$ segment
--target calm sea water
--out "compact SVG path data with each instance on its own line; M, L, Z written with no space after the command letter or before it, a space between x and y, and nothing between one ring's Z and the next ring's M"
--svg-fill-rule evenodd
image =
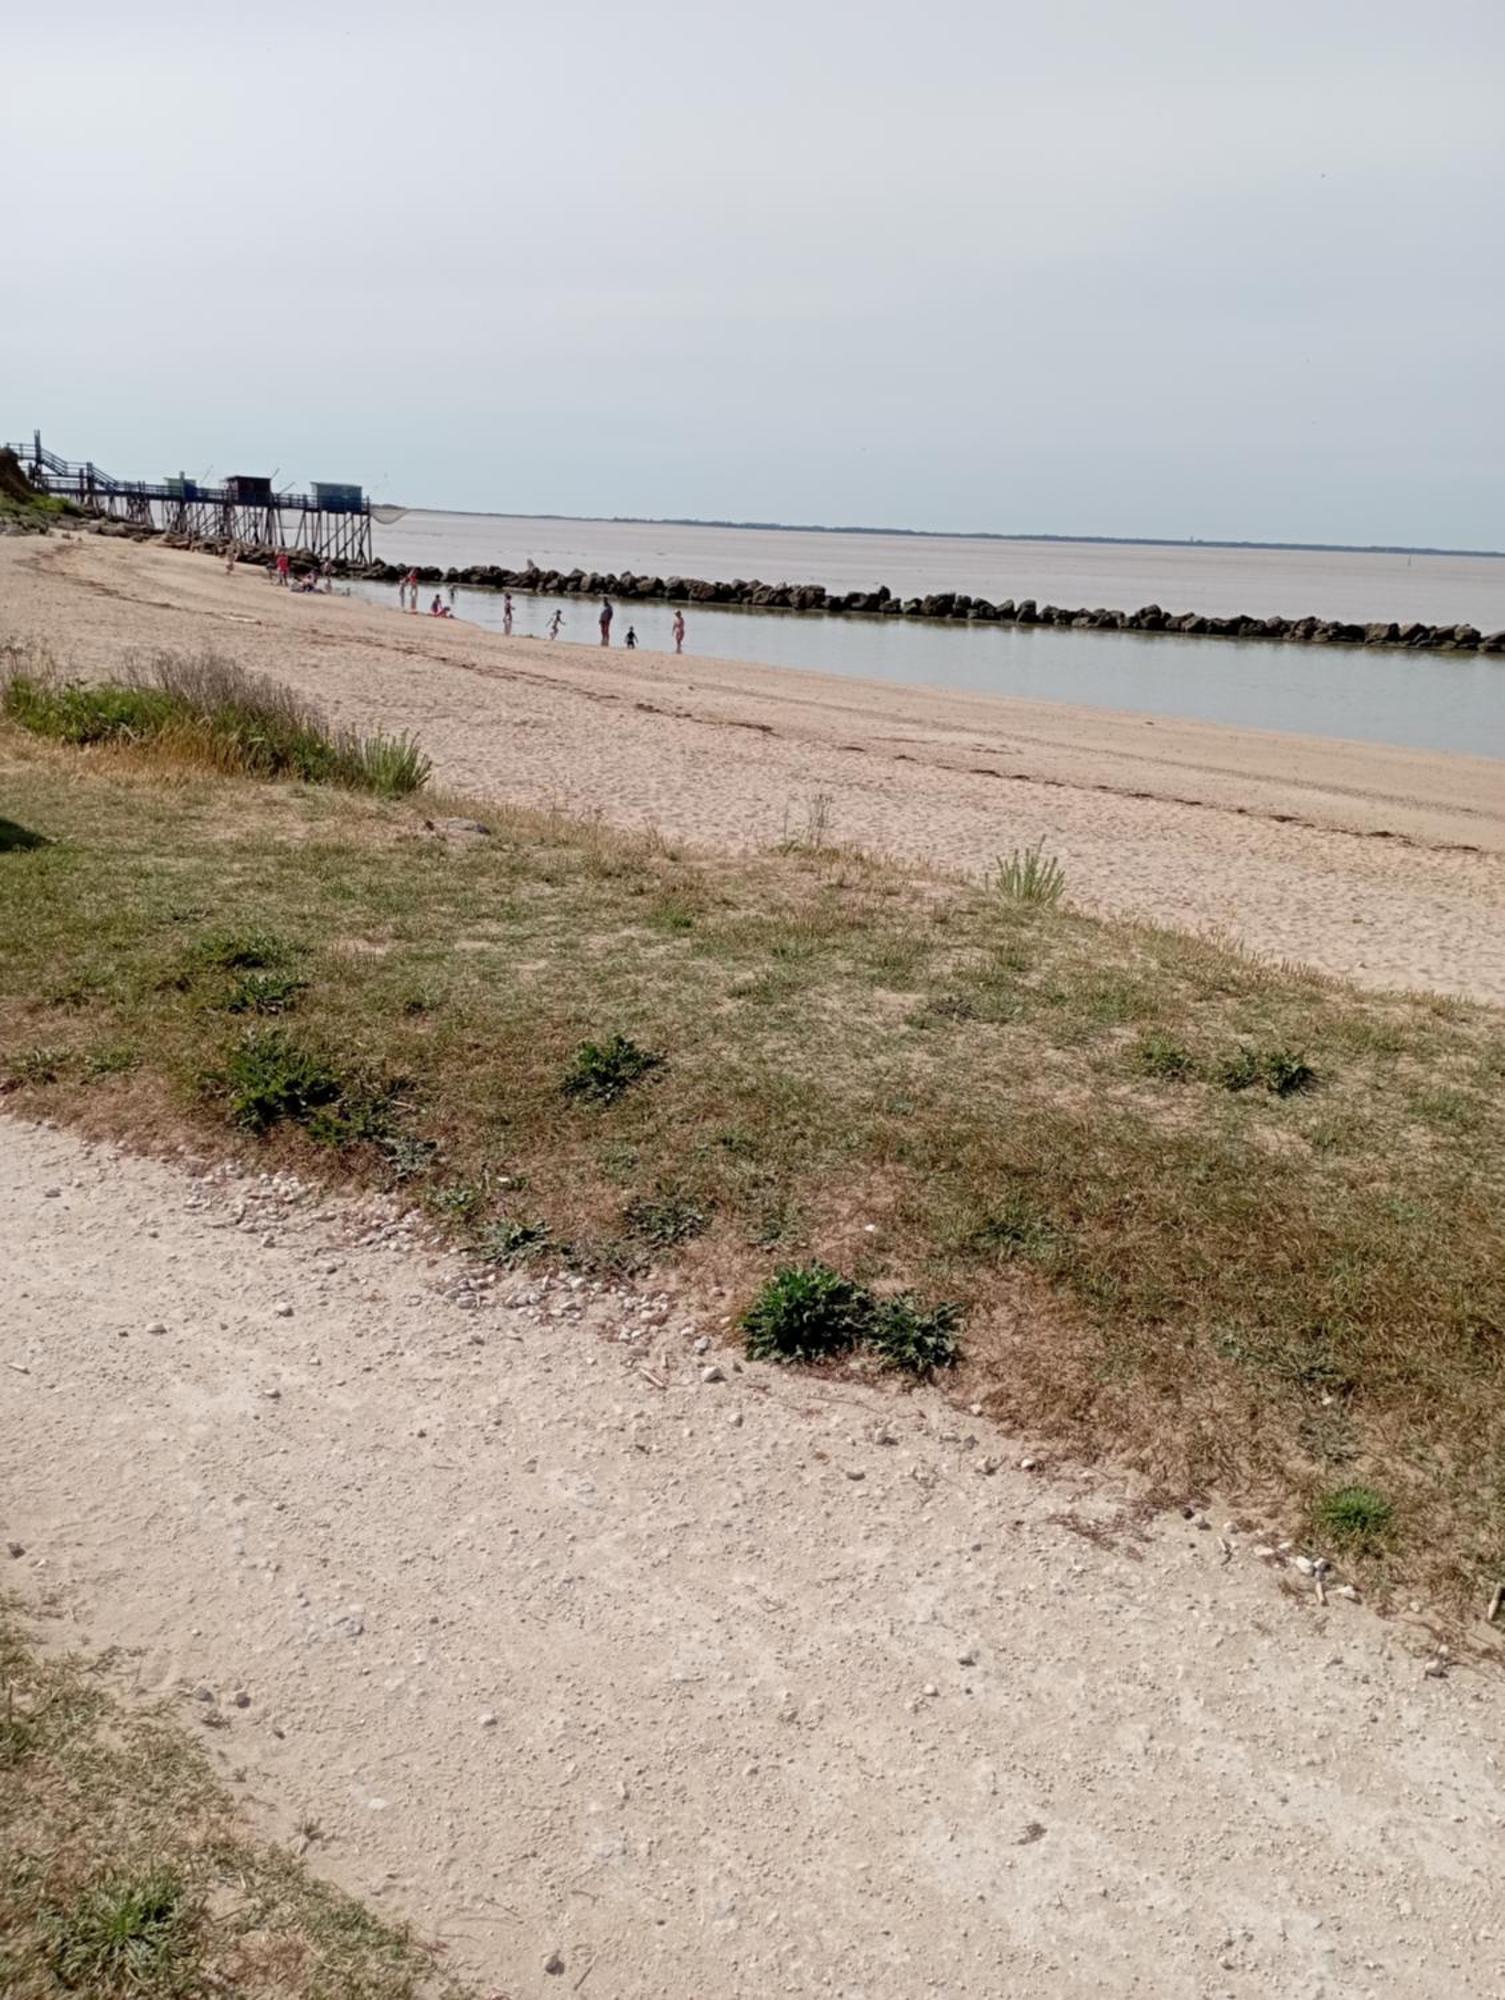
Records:
M1317 649L1271 643L1005 626L924 624L893 618L838 617L687 606L687 653L978 693L1021 696L1270 730L1380 742L1411 748L1505 757L1505 656L1417 655L1379 650ZM515 595L515 634L542 637L555 605L564 613L563 640L595 645L598 605L591 599ZM643 648L670 651L672 608L663 604L618 604L612 636L619 646L632 625ZM455 617L499 630L503 612L499 593L461 588L456 591ZM395 586L352 585L369 600L396 605Z
M460 567L488 562L521 568L531 556L541 567L780 582L812 582L847 591L887 585L900 597L953 589L997 600L1028 597L1073 607L1133 609L1155 600L1167 609L1213 614L1472 623L1487 632L1505 628L1505 558L1078 544L716 528L416 512L375 530L375 552L385 560Z

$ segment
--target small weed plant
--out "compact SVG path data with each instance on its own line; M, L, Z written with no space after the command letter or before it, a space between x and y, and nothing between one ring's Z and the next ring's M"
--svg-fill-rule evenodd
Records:
M1356 1483L1337 1488L1319 1496L1314 1509L1314 1525L1333 1545L1351 1554L1375 1554L1388 1538L1394 1523L1394 1507L1377 1489Z
M1261 1086L1273 1095L1284 1097L1313 1088L1317 1082L1316 1072L1300 1053L1284 1047L1263 1050L1241 1044L1235 1051L1220 1060L1215 1067L1216 1080L1228 1091L1236 1093Z
M502 1219L482 1225L476 1232L475 1245L478 1256L487 1261L511 1267L540 1254L549 1247L550 1233L545 1224L514 1219Z
M653 1194L628 1201L623 1210L623 1226L629 1235L656 1247L667 1248L690 1240L704 1232L709 1218L703 1207L673 1187L659 1187Z
M280 1015L291 1010L309 982L294 975L276 971L252 971L245 974L233 985L224 1003L226 1010L236 1014Z
M107 1999L111 1996L185 1994L197 1964L197 1936L203 1917L202 1906L174 1871L162 1869L138 1877L118 1876L85 1888L72 1907L52 1914L46 1924L53 1970L62 1988Z
M1043 907L1056 906L1064 892L1066 879L1063 869L1055 858L1044 853L1043 839L1030 847L1014 850L1007 860L1000 858L995 867L994 884L1001 897L1011 903Z
M379 1080L356 1068L347 1068L325 1052L279 1027L249 1029L227 1057L223 1068L205 1078L206 1094L223 1100L230 1122L261 1137L284 1123L299 1126L320 1143L340 1147L369 1142L384 1144L391 1136L395 1100L403 1087L399 1080Z
M924 1377L937 1368L953 1366L959 1356L960 1307L944 1303L926 1307L908 1293L882 1299L824 1263L818 1261L777 1270L741 1319L749 1358L789 1363L814 1363L865 1345L887 1365Z
M566 1096L602 1104L614 1103L632 1086L664 1063L664 1055L642 1047L625 1035L618 1033L605 1042L588 1041L580 1045L567 1068L561 1087Z
M872 1301L865 1289L819 1261L780 1269L769 1280L743 1318L747 1353L751 1359L790 1363L819 1361L850 1350L864 1333L871 1317Z
M961 1306L945 1301L926 1308L909 1293L874 1301L864 1338L886 1365L922 1377L938 1369L954 1367L959 1357L958 1331L961 1319Z
M1154 1033L1143 1037L1134 1050L1134 1064L1144 1075L1168 1082L1182 1082L1190 1080L1196 1073L1196 1063L1190 1051L1166 1035Z

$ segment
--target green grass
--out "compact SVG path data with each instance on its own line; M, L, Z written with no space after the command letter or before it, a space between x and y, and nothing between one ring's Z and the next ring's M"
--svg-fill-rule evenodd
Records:
M996 866L994 881L1000 896L1008 902L1050 908L1060 901L1065 889L1065 876L1058 860L1043 853L1043 840L1031 847L1014 850L1007 860L1000 859Z
M1395 1511L1391 1503L1372 1488L1364 1485L1347 1485L1319 1495L1313 1507L1313 1523L1318 1535L1344 1554L1377 1554L1384 1546L1394 1525Z
M1371 1583L1475 1604L1505 1570L1505 1023L1496 1011L1422 997L1371 995L1253 963L1211 944L886 867L835 848L730 859L698 856L554 817L486 808L492 838L463 845L424 838L416 810L349 792L137 767L11 730L0 734L7 813L45 841L0 857L0 1083L10 1108L148 1144L239 1147L257 1160L397 1187L475 1236L491 1226L541 1231L591 1269L676 1260L751 1299L776 1270L824 1263L873 1296L952 1300L966 1312L965 1394L1002 1420L1086 1453L1113 1448L1167 1495L1211 1489L1307 1525L1318 1496L1344 1484L1371 1486L1395 1508L1388 1532L1353 1556ZM300 982L279 1018L228 1003L258 973Z
M108 747L265 779L293 778L307 783L341 785L393 799L408 796L426 784L431 764L410 737L332 731L319 709L268 677L250 673L209 653L194 657L160 652L130 680L118 683L79 683L63 679L47 662L24 661L13 654L0 682L0 713L17 726L36 735L76 747Z
M434 1955L404 1928L379 1921L342 1893L320 1882L289 1853L255 1838L201 1748L163 1706L143 1707L112 1694L108 1662L36 1647L15 1606L0 1598L0 1991L13 2000L206 2000L209 1995L242 1995L259 2000L465 2000L461 1987L437 1972Z

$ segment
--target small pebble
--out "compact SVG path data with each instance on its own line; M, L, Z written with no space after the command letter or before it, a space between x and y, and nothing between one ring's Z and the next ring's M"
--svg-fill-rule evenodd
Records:
M498 1716L494 1711L486 1710L481 1713L479 1718L480 1726L484 1729L495 1728L498 1724Z
M846 1469L846 1476L850 1481L859 1482L865 1479L865 1472L863 1468L851 1467Z
M9 1540L6 1545L8 1555L13 1559L18 1559L24 1556L26 1552L24 1544L16 1540Z
M939 1694L938 1685L932 1682L927 1682L922 1686L921 1693L925 1698L936 1698Z
M1039 1462L1033 1457L1025 1457L1020 1462L1020 1468L1022 1471L1029 1472L1036 1470Z
M60 1198L62 1193L61 1187L55 1186L49 1186L43 1190L43 1198L48 1199Z
M273 1309L274 1315L278 1317L293 1317L293 1305L289 1302L281 1301L274 1304Z
M700 1369L702 1383L712 1384L724 1382L726 1378L723 1370L718 1364L710 1364Z
M553 1951L544 1962L544 1970L546 1974L559 1975L565 1971L565 1962L559 1951Z
M146 1334L154 1336L161 1336L166 1334L168 1330L166 1324L160 1321L154 1321L145 1328Z
M974 1666L977 1662L977 1655L975 1650L967 1650L958 1655L958 1664L964 1667Z

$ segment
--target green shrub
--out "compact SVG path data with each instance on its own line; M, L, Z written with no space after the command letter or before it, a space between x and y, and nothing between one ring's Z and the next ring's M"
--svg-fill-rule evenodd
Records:
M1394 1511L1392 1504L1373 1488L1363 1485L1348 1485L1320 1495L1313 1509L1314 1524L1318 1532L1338 1547L1355 1554L1374 1553L1384 1544L1393 1525Z
M958 1329L963 1311L958 1304L942 1302L928 1308L920 1305L909 1293L875 1301L865 1339L887 1365L924 1377L936 1369L954 1367L959 1357Z
M1037 906L1053 906L1060 900L1065 888L1065 875L1057 859L1043 854L1043 839L1031 847L1014 850L1006 862L1001 857L995 866L994 885L997 891L1006 901Z
M746 1337L746 1351L750 1358L783 1362L810 1362L850 1350L863 1335L870 1323L874 1303L866 1290L819 1261L781 1269L770 1278L741 1321Z
M664 1063L663 1055L643 1048L618 1032L603 1044L588 1040L577 1048L560 1086L566 1095L603 1103L615 1102L634 1083Z

